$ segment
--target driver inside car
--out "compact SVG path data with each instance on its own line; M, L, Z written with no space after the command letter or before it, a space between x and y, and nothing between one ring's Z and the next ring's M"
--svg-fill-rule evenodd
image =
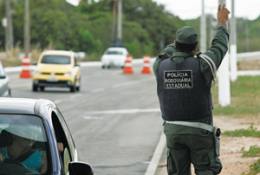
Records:
M42 139L40 137L41 133L39 133L39 129L33 126L15 126L15 125L9 127L5 129L7 131L3 131L1 132L6 132L6 134L9 138L5 140L9 140L7 145L2 147L0 147L0 162L3 163L10 163L17 164L21 165L32 174L45 174L47 171L47 160L46 151L38 148L36 146L37 141L41 141Z

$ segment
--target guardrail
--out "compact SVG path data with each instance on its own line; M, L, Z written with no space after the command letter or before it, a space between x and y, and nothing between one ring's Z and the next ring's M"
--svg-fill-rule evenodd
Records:
M238 61L245 60L260 60L260 51L256 51L258 52L252 52L238 53L237 55Z

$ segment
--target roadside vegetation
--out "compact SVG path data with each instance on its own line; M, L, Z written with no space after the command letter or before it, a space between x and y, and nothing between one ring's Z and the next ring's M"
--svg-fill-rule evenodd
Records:
M46 2L46 0L39 0L35 1L30 1L31 19L31 40L33 48L40 49L52 48L87 52L89 60L99 59L104 50L112 44L114 34L113 32L113 0L102 0L88 4L87 1L81 1L80 6L76 7L70 5L64 0L54 0ZM184 21L166 11L164 7L158 5L151 0L125 0L123 4L124 17L123 24L123 43L134 57L139 57L145 54L157 54L160 49L173 41L176 30L181 26L185 25ZM12 0L12 6L14 10L13 17L14 39L14 45L19 48L23 48L24 1ZM4 28L0 26L0 48L4 51ZM0 9L3 9L0 13L0 19L4 17L4 1L0 1Z
M80 51L87 53L87 60L99 60L101 55L106 48L110 46L115 35L113 32L113 0L99 0L90 4L82 0L80 6L76 7L71 6L64 0L52 0L47 2L46 0L38 0L36 1L30 1L31 21L31 37L32 49L43 50L47 48ZM151 0L124 0L123 7L124 16L123 17L123 42L134 58L143 56L144 54L157 55L160 50L174 40L176 30L180 27L186 25L193 25L199 33L199 18L186 21L182 20L177 16L168 12L164 6L159 5ZM253 20L249 20L241 18L237 19L238 48L238 52L252 51L257 50L260 43L259 33L260 27L259 18ZM24 1L15 0L11 0L12 4L13 14L14 42L14 46L23 50L23 44L24 36L23 32L24 24ZM4 28L0 26L0 51L4 49ZM4 1L0 1L0 20L5 16ZM210 26L214 20L212 16L208 15L207 18L208 26ZM211 43L209 38L208 43Z
M260 159L258 159L254 164L250 165L250 171L247 173L243 173L243 175L259 175L260 171Z
M260 84L260 77L258 76L253 77L247 76L239 77L236 82L231 83L231 100L232 102L230 106L224 108L218 105L218 92L217 94L218 88L216 84L212 90L214 99L214 114L219 116L242 117L260 117L260 88L259 90ZM253 124L249 128L245 129L239 129L231 131L226 131L222 134L225 136L234 137L251 137L260 138L260 132ZM260 157L260 147L253 144L248 150L241 150L242 154L242 157ZM260 159L257 159L254 163L250 165L249 171L242 174L243 175L258 175L260 172Z
M259 131L252 127L248 128L250 129L243 129L232 131L227 131L223 133L225 136L238 137L255 137L259 138L260 136L260 131ZM260 147L255 145L252 146L248 149L250 150L244 150L244 147L241 151L242 153L242 157L260 157ZM258 175L260 172L260 159L257 159L257 161L250 165L249 172L242 173L242 175Z
M242 150L243 152L243 157L260 157L260 147L259 147L255 145L253 146L251 146L248 151Z
M223 134L227 136L234 137L255 137L260 138L260 131L255 128L252 125L250 128L246 129L240 129L232 131L225 131Z
M252 125L250 128L246 129L242 129L231 131L227 131L223 133L224 136L237 137L253 137L260 138L260 131L255 128ZM244 148L241 150L242 154L242 157L254 157L259 158L260 156L260 147L255 145L251 146L250 147L248 150L246 150ZM260 159L257 159L257 161L250 165L249 172L246 172L241 175L258 175L260 172Z
M237 81L232 83L231 86L231 105L227 107L221 107L218 103L218 92L217 82L214 87L213 85L213 91L214 109L213 111L215 115L217 115L239 117L248 116L246 117L255 116L260 116L260 84L260 77L258 76L252 77L248 76L244 76L242 77L238 77Z

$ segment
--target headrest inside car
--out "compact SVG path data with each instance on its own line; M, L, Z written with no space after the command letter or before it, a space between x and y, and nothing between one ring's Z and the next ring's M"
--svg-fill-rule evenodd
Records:
M8 146L12 144L13 136L13 135L5 130L1 130L3 131L0 133L0 147L3 147Z

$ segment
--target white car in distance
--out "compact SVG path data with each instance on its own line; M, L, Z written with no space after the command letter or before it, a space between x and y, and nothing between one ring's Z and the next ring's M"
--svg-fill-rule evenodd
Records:
M111 47L106 50L101 59L102 68L118 67L122 68L124 67L125 61L127 57L128 53L127 49L122 47Z

